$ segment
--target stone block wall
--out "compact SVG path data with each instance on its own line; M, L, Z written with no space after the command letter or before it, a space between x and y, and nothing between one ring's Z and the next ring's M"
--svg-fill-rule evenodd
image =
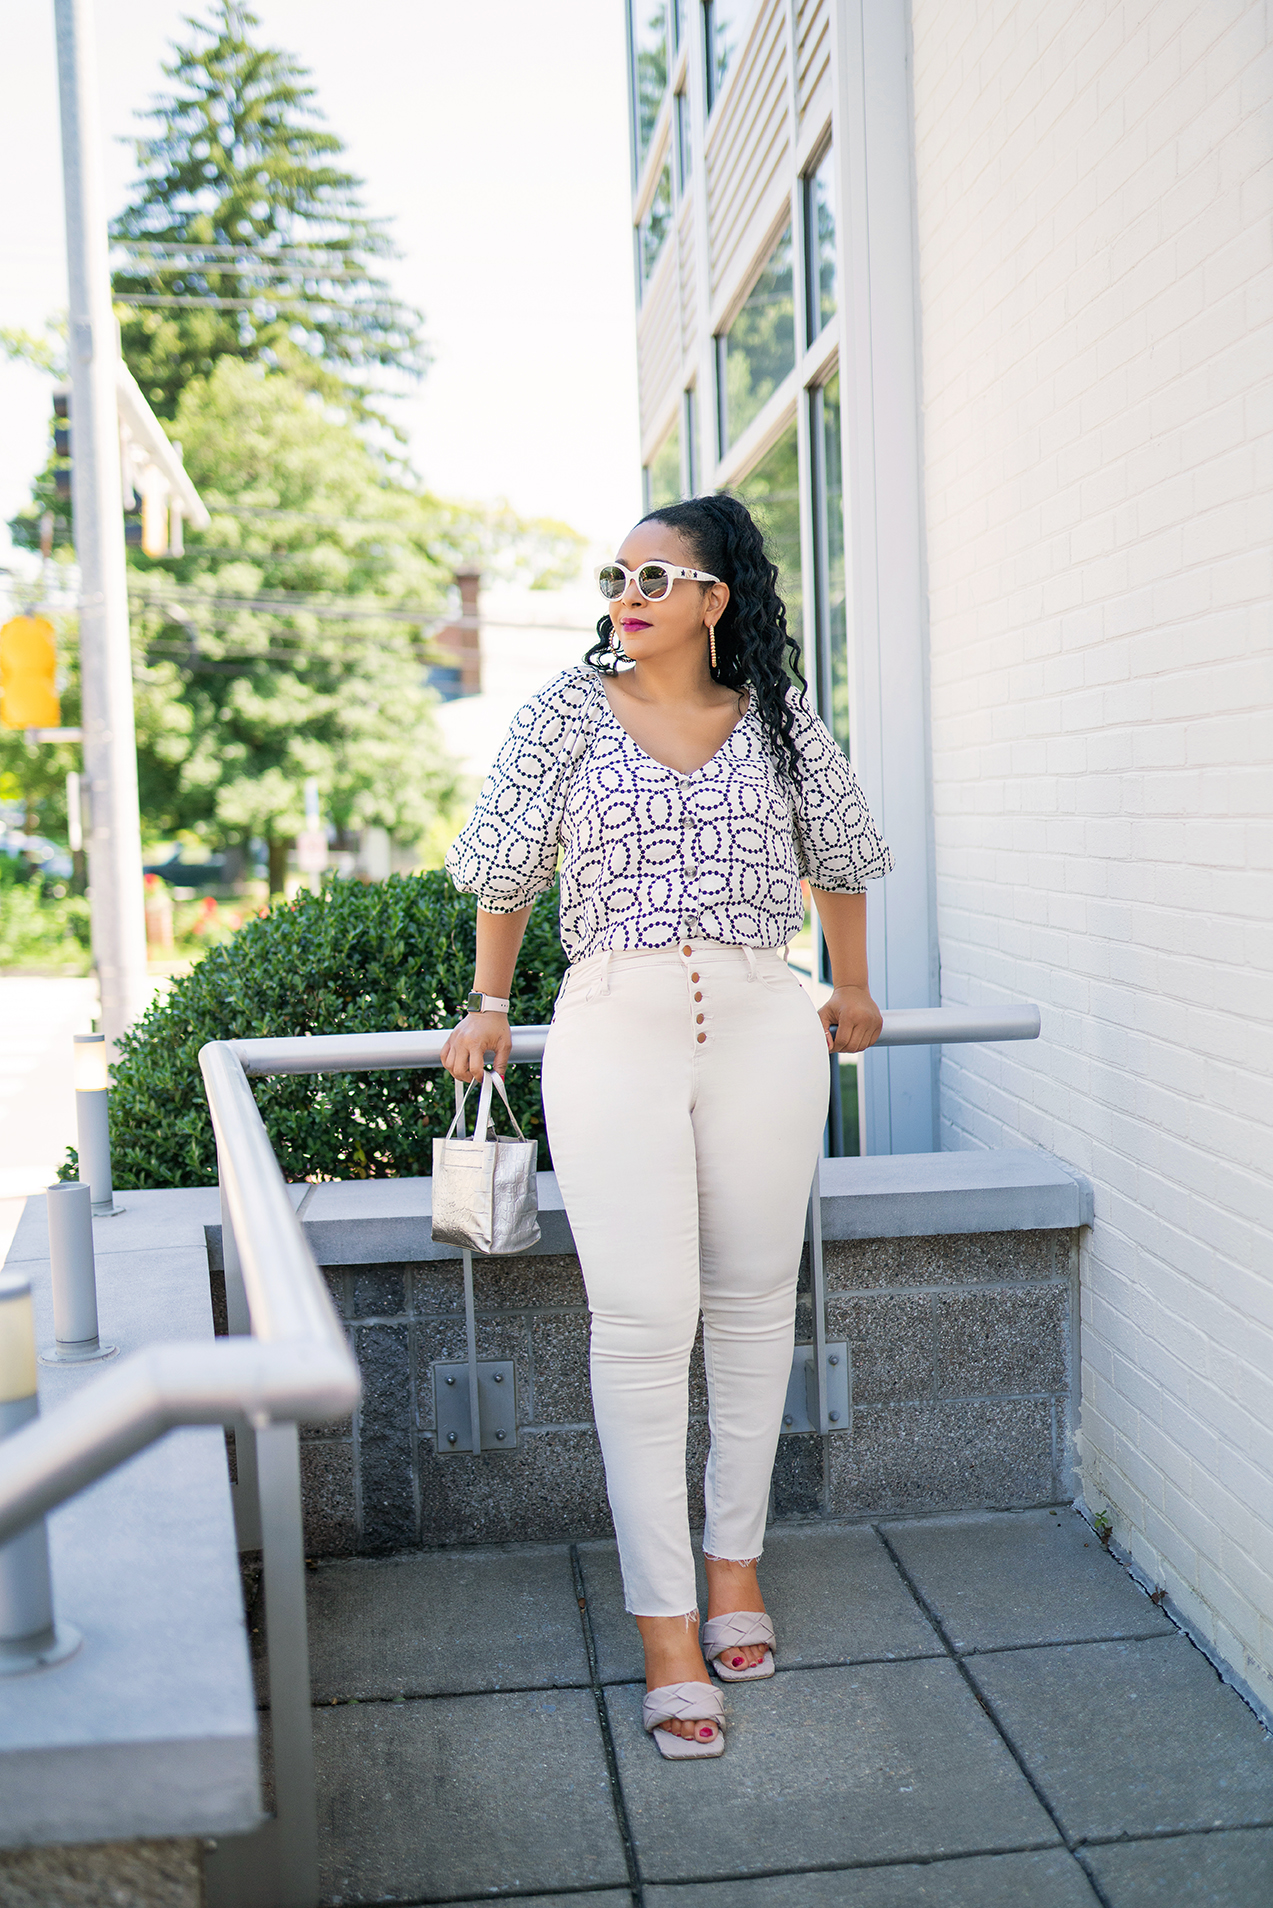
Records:
M1077 1293L1077 1232L1061 1230L826 1243L827 1335L849 1342L851 1371L850 1429L828 1436L786 1435L780 1441L770 1514L777 1519L1049 1503L1071 1495ZM460 1261L328 1267L324 1271L357 1352L365 1390L356 1421L303 1434L307 1550L318 1555L612 1534L588 1379L588 1314L577 1259L564 1255L474 1262L479 1357L512 1360L516 1370L519 1446L512 1452L439 1457L433 1441L431 1364L466 1355ZM692 1522L702 1523L702 1478L707 1446L707 1400L700 1347L691 1366L691 1422L687 1463ZM812 1337L805 1276L797 1337Z

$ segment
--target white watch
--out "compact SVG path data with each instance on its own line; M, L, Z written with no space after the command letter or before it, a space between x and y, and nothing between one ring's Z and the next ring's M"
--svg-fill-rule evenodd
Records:
M471 990L467 998L467 1011L474 1014L489 1011L494 1011L508 1014L511 1000Z

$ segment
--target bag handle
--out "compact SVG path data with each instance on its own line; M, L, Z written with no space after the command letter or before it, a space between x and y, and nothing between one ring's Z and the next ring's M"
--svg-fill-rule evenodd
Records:
M518 1140L525 1142L525 1137L512 1111L503 1077L488 1067L483 1076L475 1124L474 1140L484 1140L489 1120L493 1088L497 1089ZM470 1082L463 1086L455 1080L456 1114L445 1137L449 1140L453 1137L465 1139L464 1107Z

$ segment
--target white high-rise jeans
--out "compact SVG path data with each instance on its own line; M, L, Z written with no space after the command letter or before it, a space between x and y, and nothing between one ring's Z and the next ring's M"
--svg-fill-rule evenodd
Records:
M779 952L685 941L670 949L596 955L572 967L557 1006L543 1061L542 1089L554 1164L578 1251L592 1315L591 1386L629 1612L653 1616L684 1616L698 1605L687 1514L688 1368L701 1307L712 1441L706 1473L706 1554L742 1562L762 1553L770 1481L792 1359L796 1289L808 1196L826 1115L829 1067L824 1033L813 1003Z

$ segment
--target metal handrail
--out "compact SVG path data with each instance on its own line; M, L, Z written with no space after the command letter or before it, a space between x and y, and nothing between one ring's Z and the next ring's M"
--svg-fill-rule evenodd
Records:
M244 1039L225 1043L240 1062L247 1079L332 1071L364 1071L434 1067L440 1064L441 1050L451 1030L393 1033ZM881 1047L917 1044L946 1044L1031 1039L1040 1035L1040 1011L1033 1003L987 1007L958 1006L883 1010L883 1029L875 1045ZM547 1025L525 1025L512 1028L512 1062L540 1061L549 1029Z
M297 1423L338 1421L353 1411L360 1393L358 1369L282 1176L249 1083L264 1076L437 1067L446 1031L221 1041L204 1046L199 1057L218 1148L229 1337L196 1344L155 1345L131 1355L51 1412L5 1439L0 1480L0 1543L180 1424L221 1423L236 1428L236 1521L241 1549L260 1546L263 1554L276 1812L254 1833L224 1839L206 1859L205 1889L212 1908L312 1908L318 1893L317 1837ZM1041 1029L1037 1007L885 1010L880 1046L1035 1038ZM809 1206L820 1430L828 1431L817 1172ZM542 1059L548 1027L515 1027L510 1058L523 1063Z
M238 1245L252 1317L252 1337L149 1347L128 1356L56 1408L5 1439L0 1467L0 1543L177 1426L216 1423L259 1429L274 1422L338 1422L355 1407L360 1391L356 1361L295 1212L245 1073L227 1043L212 1043L199 1055L222 1164L223 1188Z
M251 1316L252 1338L154 1347L132 1354L54 1410L5 1440L0 1485L0 1543L178 1425L216 1422L257 1428L272 1422L334 1422L348 1415L359 1398L358 1369L293 1207L248 1081L266 1076L437 1067L447 1030L218 1041L202 1048L200 1060L222 1167L223 1191L238 1248ZM878 1046L1031 1039L1040 1033L1039 1009L1031 1005L885 1009ZM531 1063L542 1058L548 1027L535 1025L513 1029L512 1060Z

